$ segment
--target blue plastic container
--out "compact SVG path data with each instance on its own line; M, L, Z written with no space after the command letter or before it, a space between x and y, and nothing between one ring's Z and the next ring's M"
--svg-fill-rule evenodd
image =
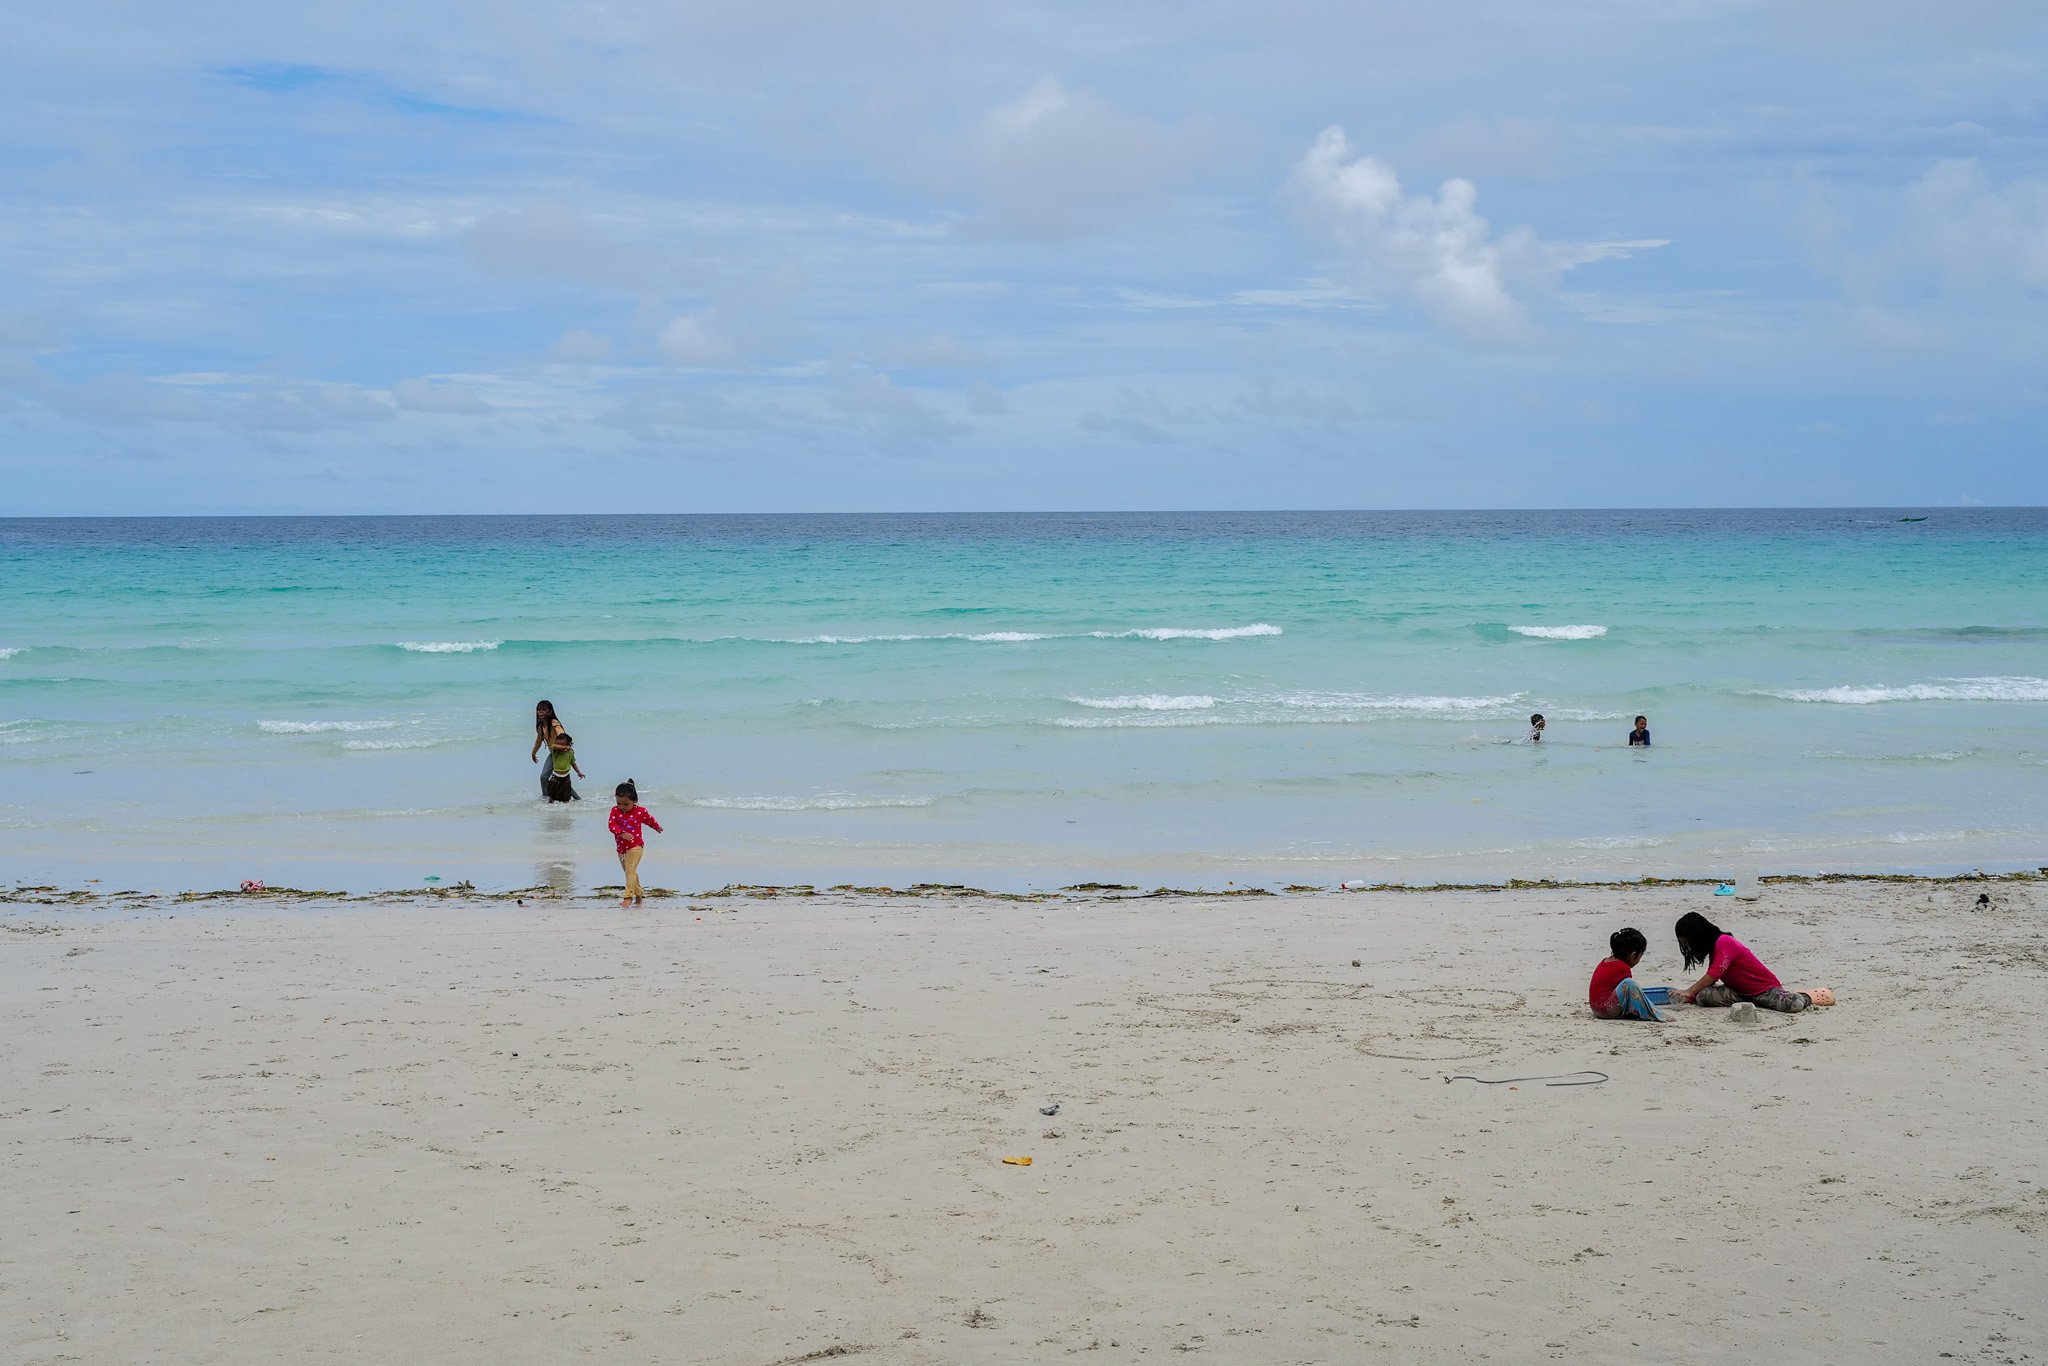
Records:
M1671 996L1671 988L1667 986L1642 987L1643 994L1646 1000L1653 1005L1665 1005L1669 1003Z

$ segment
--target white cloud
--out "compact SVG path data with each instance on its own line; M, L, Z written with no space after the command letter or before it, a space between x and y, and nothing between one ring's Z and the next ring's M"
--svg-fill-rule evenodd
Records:
M952 154L953 166L940 178L968 191L983 210L974 227L1035 238L1066 236L1100 225L1156 200L1189 170L1208 139L1203 130L1187 124L1170 126L1125 113L1090 92L1073 90L1049 75L1034 83L1014 100L991 111Z
M657 343L664 357L676 365L700 368L727 368L739 364L741 359L739 348L725 332L715 310L710 308L676 317L662 329Z
M1548 243L1524 225L1497 236L1476 210L1477 189L1469 179L1446 180L1435 197L1405 194L1393 167L1377 158L1359 154L1339 126L1324 129L1295 167L1288 187L1307 217L1327 234L1364 288L1383 289L1414 299L1437 323L1472 342L1497 345L1521 341L1528 335L1527 303L1552 291L1558 278L1573 267L1665 244L1660 241Z
M902 449L923 449L938 441L959 436L969 429L966 424L933 408L915 393L896 385L888 375L874 372L842 373L831 399L832 407L854 419L886 444Z
M652 287L657 265L646 253L614 240L574 208L558 202L543 202L515 211L493 213L474 222L463 234L462 244L474 262L491 273L556 278L616 291L633 292Z
M708 306L679 315L662 327L655 341L663 356L674 365L713 369L740 368L757 359L790 346L796 339L797 330L790 308L804 280L800 270L787 266L756 275L729 279Z
M1900 224L1888 253L1902 266L1930 269L1954 288L1973 291L2048 288L2048 179L2020 178L1995 186L1977 160L1943 160L1905 189Z
M572 329L563 333L549 349L550 359L572 364L600 364L611 358L612 344L608 337L583 329Z
M494 411L472 388L460 382L422 378L408 378L391 385L393 403L405 411L450 415L480 415Z

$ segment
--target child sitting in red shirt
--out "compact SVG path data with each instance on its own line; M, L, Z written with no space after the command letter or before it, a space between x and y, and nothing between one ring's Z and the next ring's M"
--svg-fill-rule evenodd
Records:
M1610 936L1611 955L1596 966L1589 987L1589 1006L1596 1017L1604 1019L1635 1019L1655 1022L1664 1019L1649 1002L1632 976L1632 969L1643 957L1647 948L1647 938L1635 928L1623 928Z

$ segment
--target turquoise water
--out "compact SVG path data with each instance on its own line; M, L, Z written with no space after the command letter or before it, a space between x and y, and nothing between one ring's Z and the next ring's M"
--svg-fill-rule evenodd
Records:
M650 883L696 888L730 881L1054 886L1086 879L1180 885L2035 866L2048 850L2048 512L1977 508L1901 523L1899 512L1842 511L0 521L0 865L10 879L171 890L243 879L360 890L443 881L583 888L615 879L602 813L611 785L630 774L669 833L651 838ZM566 809L538 802L529 715L537 697L553 699L576 738L591 800ZM1650 715L1654 749L1623 747L1635 713ZM1533 710L1552 722L1540 747L1522 742Z

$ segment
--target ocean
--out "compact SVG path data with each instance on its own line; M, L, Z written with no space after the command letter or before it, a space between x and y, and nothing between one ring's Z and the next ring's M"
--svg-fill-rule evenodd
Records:
M958 883L1017 891L1092 881L1194 887L2022 868L2048 863L2048 510L1846 510L0 520L0 881L152 891L217 888L245 879L354 892L455 883L581 891L617 879L603 818L613 784L631 775L667 833L649 836L648 885ZM533 702L545 696L575 735L588 801L545 806L529 756ZM1652 749L1623 744L1636 713L1650 717ZM1541 745L1524 740L1532 711L1550 719Z

